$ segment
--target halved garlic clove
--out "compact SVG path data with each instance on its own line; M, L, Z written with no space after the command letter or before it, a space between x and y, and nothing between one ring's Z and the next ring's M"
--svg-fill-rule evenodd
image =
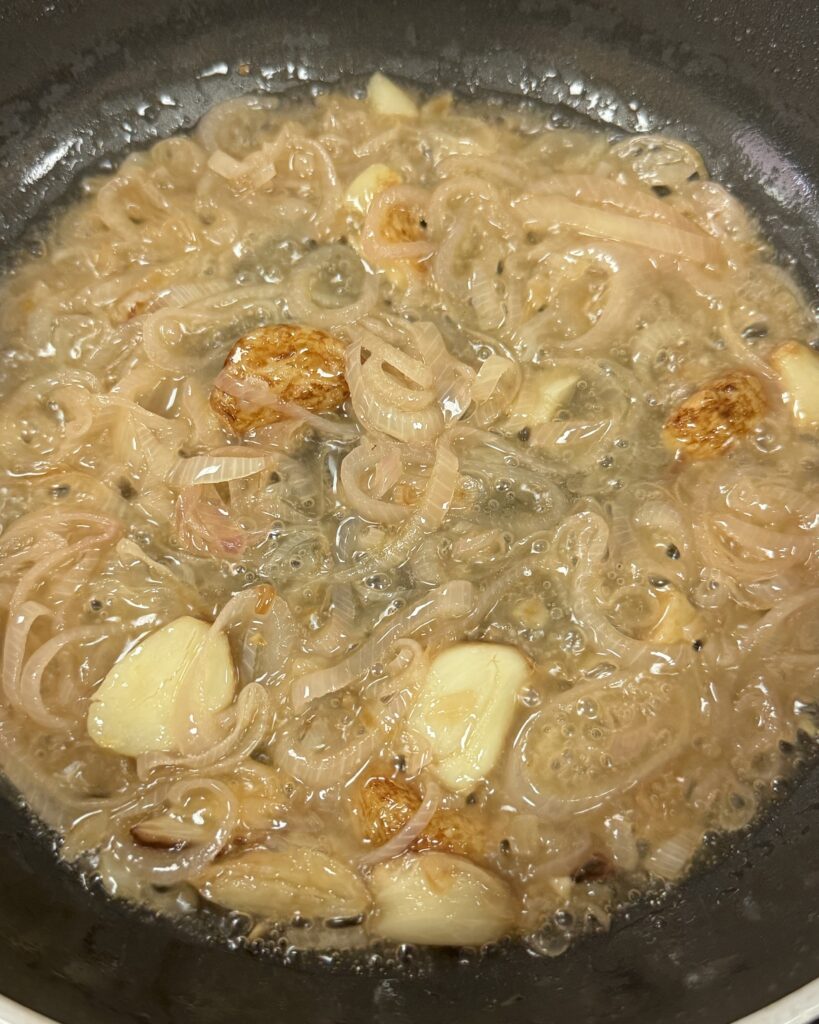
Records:
M417 118L419 113L418 107L408 94L379 71L370 77L367 88L367 100L371 108L377 113L387 115Z
M319 851L305 847L285 851L255 850L211 864L202 873L196 883L206 898L225 907L272 920L290 919L297 914L307 918L355 917L367 911L370 900L366 886L348 866Z
M479 945L499 938L512 929L515 917L512 895L505 883L494 875L463 858L444 853L430 851L418 854L412 854L378 865L373 872L372 884L376 910L371 921L371 928L375 934L392 941L436 945Z
M427 745L432 755L430 769L446 787L456 792L468 790L490 773L500 754L513 718L517 694L529 679L530 667L525 657L515 648L500 643L458 643L433 658L408 719L408 726Z
M530 375L526 376L504 424L504 428L510 431L518 431L526 427L532 427L552 421L558 411L571 401L580 377L576 370L569 368L557 366L546 369L534 369Z
M386 188L401 184L403 179L400 173L387 165L380 163L375 163L363 170L349 185L345 194L345 203L350 209L359 214L365 215L375 197Z
M214 718L232 703L236 686L236 676L227 637L220 633L212 636L208 622L184 616L157 630L128 651L110 670L92 698L87 720L89 736L100 746L132 758L153 751L178 751L191 730L206 731ZM195 659L195 671L188 671Z
M814 425L819 425L819 356L806 346L793 341L780 346L773 354L772 363L783 385L784 396L797 420Z

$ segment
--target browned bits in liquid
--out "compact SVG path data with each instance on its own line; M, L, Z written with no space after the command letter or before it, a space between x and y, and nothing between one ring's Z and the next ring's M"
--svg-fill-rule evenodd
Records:
M573 871L571 875L572 881L579 883L590 881L595 881L609 878L614 872L614 867L610 860L604 856L595 854Z
M671 447L678 449L686 459L701 459L716 456L738 439L749 434L766 411L767 406L761 382L752 374L740 371L732 371L713 380L687 398L667 419L663 432L666 443Z
M424 238L424 230L416 213L404 207L398 206L391 206L385 216L382 226L383 240L392 243L416 242Z
M255 607L257 614L262 615L266 614L269 610L276 596L276 591L272 586L266 585L259 586L259 592Z
M392 499L397 503L402 505L411 506L417 503L419 496L418 488L411 483L407 482L396 484L392 491Z
M434 815L426 829L412 847L417 850L433 849L467 857L475 861L480 861L483 848L482 832L474 820L456 810L440 810Z
M143 314L152 305L153 298L147 298L145 299L136 299L128 305L124 312L124 320L131 320Z
M350 394L345 376L344 343L326 332L293 324L279 324L261 327L246 334L235 343L225 362L225 371L237 381L252 381L265 385L273 401L271 405L235 396L214 385L210 398L211 407L230 429L239 435L277 421L282 417L275 401L296 404L311 412L322 413L339 407Z
M410 784L379 776L368 778L360 789L357 802L363 837L377 847L382 845L403 828L420 807L421 795ZM415 850L433 849L465 856L480 857L481 837L475 824L456 810L443 809L436 812L423 832L411 847Z
M407 784L376 775L367 780L360 789L358 796L358 806L363 836L375 846L382 845L402 828L417 810L421 803L421 798L417 791Z
M386 212L381 228L384 241L391 243L403 243L416 242L425 238L425 228L417 213L405 207L393 206ZM403 259L396 262L411 274L415 274L424 277L428 272L428 263L422 260L412 259Z

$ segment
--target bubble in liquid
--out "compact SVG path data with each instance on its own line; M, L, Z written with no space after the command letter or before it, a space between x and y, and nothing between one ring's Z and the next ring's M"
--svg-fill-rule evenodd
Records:
M569 947L571 939L564 931L550 930L536 933L527 939L527 945L538 955L546 957L554 957L562 955Z

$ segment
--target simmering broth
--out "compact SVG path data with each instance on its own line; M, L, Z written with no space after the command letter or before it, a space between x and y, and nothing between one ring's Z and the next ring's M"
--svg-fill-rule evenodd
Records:
M0 444L4 472L0 592L5 618L2 725L4 769L40 815L63 836L63 855L97 874L110 892L180 915L211 905L249 933L301 948L362 948L374 942L479 946L514 934L548 955L646 889L681 879L709 833L747 827L779 778L792 770L798 733L816 733L819 367L808 306L737 199L713 180L691 146L664 136L626 136L555 126L548 111L457 103L446 93L423 101L376 75L365 97L328 93L309 103L246 95L212 109L190 135L166 140L83 183L83 197L58 217L41 250L8 273L0 292L0 335L7 353Z

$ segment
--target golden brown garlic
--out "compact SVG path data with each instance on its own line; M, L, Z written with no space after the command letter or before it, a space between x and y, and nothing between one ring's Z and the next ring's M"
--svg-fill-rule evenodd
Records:
M360 788L357 795L357 809L362 835L376 847L384 844L405 826L420 807L421 797L417 790L407 782L373 775ZM479 859L483 845L480 830L464 814L454 809L438 809L411 848L415 850L435 849Z
M294 324L266 325L249 332L236 342L229 353L221 375L211 392L210 405L227 427L239 435L282 419L281 403L292 403L314 413L323 413L339 407L350 394L345 375L344 343L324 331ZM230 386L236 383L235 394Z
M745 371L731 371L709 382L686 399L671 413L662 430L666 444L688 459L705 459L718 455L742 437L748 435L767 410L767 404L762 385L757 377Z

